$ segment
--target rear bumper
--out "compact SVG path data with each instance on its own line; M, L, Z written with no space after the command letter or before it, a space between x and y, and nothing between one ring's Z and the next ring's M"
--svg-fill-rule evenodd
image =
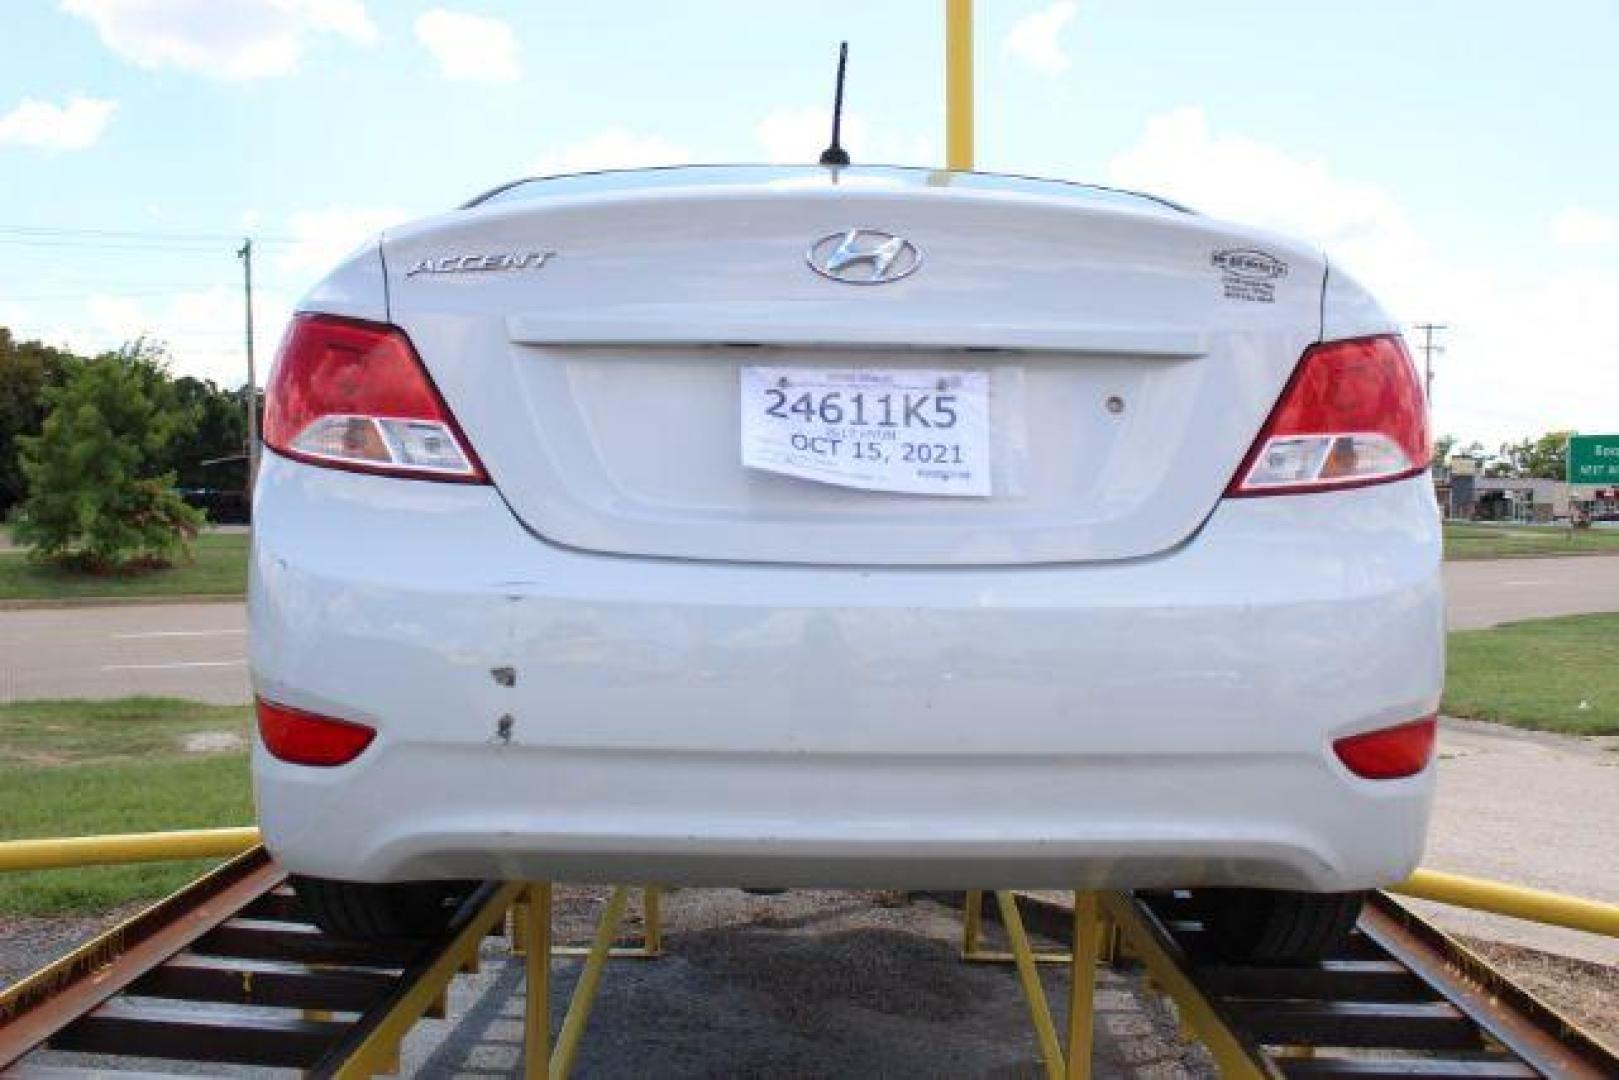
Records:
M1420 857L1433 775L1376 783L1353 778L1330 753L1331 739L1434 711L1444 663L1436 517L1424 479L1343 493L1225 502L1192 541L1165 556L1096 566L920 570L740 566L579 554L534 540L492 491L321 471L266 455L258 496L251 606L253 675L260 693L293 706L374 724L380 737L355 763L335 770L292 767L256 750L254 767L263 827L271 849L292 871L355 880L482 876L716 884L888 885L910 887L1241 885L1320 889L1366 888L1403 877ZM500 686L491 670L513 668L516 685ZM512 718L509 742L496 735L500 718Z

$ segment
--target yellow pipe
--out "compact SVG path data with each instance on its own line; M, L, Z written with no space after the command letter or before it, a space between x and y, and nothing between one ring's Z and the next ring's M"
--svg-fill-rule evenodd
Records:
M1403 895L1619 938L1619 905L1438 871L1418 869L1407 880L1387 890Z
M971 170L974 165L973 21L972 0L946 0L946 94L947 116L947 168L954 170Z
M88 866L235 856L261 842L259 830L249 827L198 830L0 841L0 871L25 871Z

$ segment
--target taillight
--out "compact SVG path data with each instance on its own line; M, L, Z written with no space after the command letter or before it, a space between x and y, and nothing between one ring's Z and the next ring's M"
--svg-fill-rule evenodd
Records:
M1432 758L1436 736L1436 719L1431 716L1415 721L1338 739L1333 743L1334 751L1347 768L1360 777L1368 779L1394 779L1412 776L1422 771Z
M297 765L328 767L346 764L360 755L375 739L376 731L364 725L314 714L257 698L256 710L260 734L266 748L276 758Z
M1227 491L1227 496L1249 496L1320 491L1383 482L1417 475L1426 470L1429 458L1426 411L1423 392L1403 343L1397 334L1320 343L1306 350L1281 397Z
M487 483L487 477L407 337L396 327L322 315L305 315L294 318L283 341L265 394L264 443L280 454L313 464L391 475L457 482Z

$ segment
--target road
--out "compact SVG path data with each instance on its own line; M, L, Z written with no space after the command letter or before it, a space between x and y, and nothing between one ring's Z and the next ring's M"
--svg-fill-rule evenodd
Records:
M175 696L219 703L246 703L250 696L245 661L246 633L245 607L239 602L223 603L60 608L0 612L0 701L42 698L112 698L133 695Z
M245 614L239 602L195 605L131 605L0 612L0 701L39 697L114 697L137 693L179 696L226 703L247 701L249 693L245 669ZM1452 628L1471 629L1511 620L1587 611L1619 611L1619 557L1577 557L1449 563L1445 568Z
M1450 562L1445 565L1449 623L1452 629L1475 629L1515 620L1590 612L1619 611L1619 556L1582 556L1557 558L1533 558Z

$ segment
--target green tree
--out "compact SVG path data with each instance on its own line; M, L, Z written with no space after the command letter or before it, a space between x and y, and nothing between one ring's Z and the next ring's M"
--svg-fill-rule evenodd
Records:
M1499 457L1505 465L1500 475L1522 478L1565 479L1567 443L1572 431L1549 431L1536 439L1525 439L1517 443L1502 444Z
M45 391L48 412L39 437L21 437L21 458L29 489L14 534L39 557L101 571L127 565L161 566L185 554L202 521L201 513L185 505L173 489L175 475L160 468L172 439L195 424L194 416L179 400L168 377L163 350L143 340L79 365L63 385Z
M26 484L19 457L21 436L38 434L46 412L44 396L47 387L59 384L79 360L71 354L34 341L18 342L7 328L0 327L0 518L26 495Z
M187 376L173 380L177 402L194 417L194 424L187 430L177 434L165 451L163 468L176 473L182 487L217 487L224 478L242 488L246 487L246 462L237 462L234 468L205 467L203 463L244 456L247 451L246 400L242 393L224 390L211 381Z

